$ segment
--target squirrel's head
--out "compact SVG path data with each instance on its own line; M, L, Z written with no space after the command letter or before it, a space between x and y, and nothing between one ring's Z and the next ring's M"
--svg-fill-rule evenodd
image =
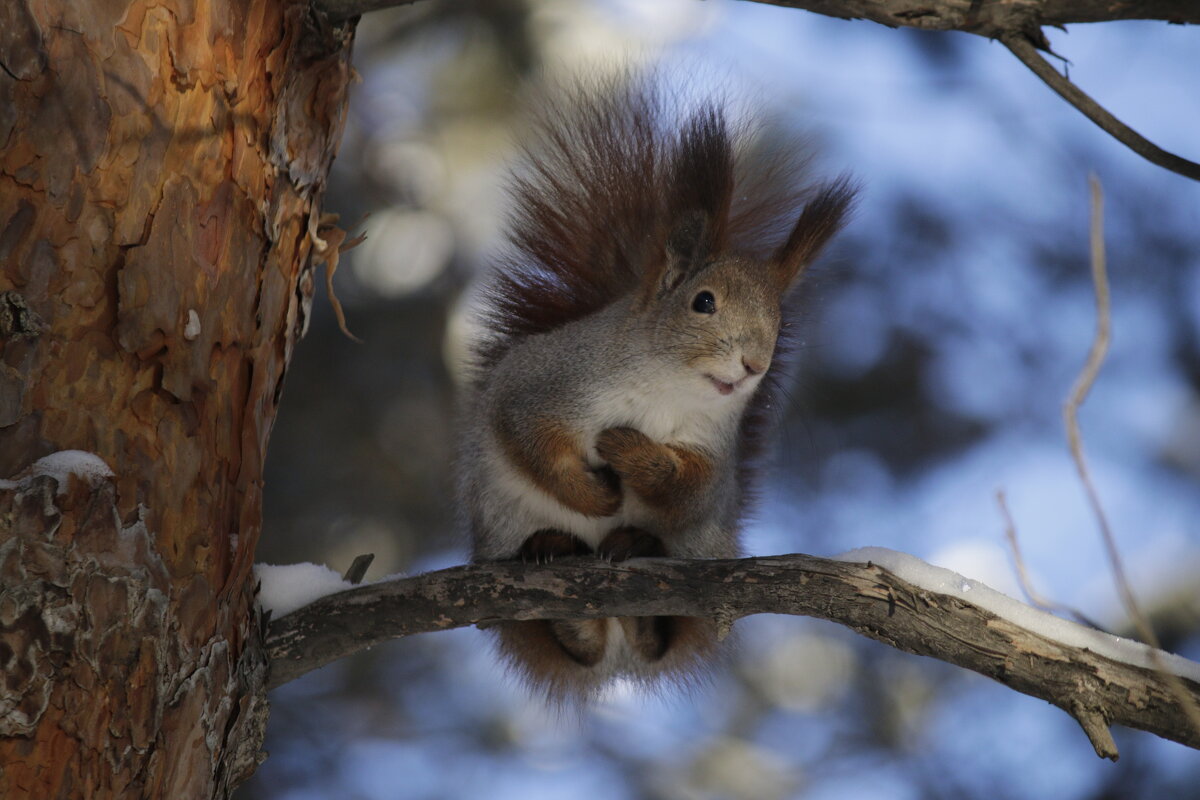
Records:
M681 213L666 238L662 256L644 272L634 301L634 310L649 333L651 352L666 366L677 371L682 383L702 397L708 391L714 397L749 398L771 365L780 331L784 300L830 237L841 227L853 198L853 190L844 179L823 186L803 209L786 240L765 260L726 252L723 225L703 210Z
M639 297L640 315L648 326L650 351L662 365L676 373L690 395L748 399L771 364L781 323L781 295L766 277L762 264L735 256L710 259L689 269L673 258L663 276L666 280L652 298Z

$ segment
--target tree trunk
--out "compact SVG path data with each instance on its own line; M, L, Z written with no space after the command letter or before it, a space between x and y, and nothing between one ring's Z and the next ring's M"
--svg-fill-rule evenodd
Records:
M306 322L315 262L326 248L317 236L320 199L344 120L352 25L332 27L313 17L306 2L222 0L2 0L0 18L0 477L0 535L0 796L7 798L147 797L224 798L255 769L266 715L265 668L250 566L260 530L263 460L288 360ZM88 451L104 461L68 454L35 460L64 449Z

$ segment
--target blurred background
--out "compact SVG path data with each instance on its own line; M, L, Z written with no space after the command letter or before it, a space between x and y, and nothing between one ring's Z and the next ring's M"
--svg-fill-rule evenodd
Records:
M1088 173L1104 182L1114 329L1112 353L1081 416L1091 466L1136 589L1169 650L1200 656L1200 185L1146 163L1100 132L1042 85L999 44L963 34L896 30L751 3L681 0L439 0L367 15L359 25L355 61L361 76L325 205L370 238L344 258L335 283L359 345L343 337L323 296L293 362L269 457L262 563L319 562L342 572L360 552L377 554L367 580L460 564L467 550L454 531L451 480L456 363L467 330L464 297L503 242L504 180L519 135L522 103L539 77L619 62L698 66L740 102L760 108L780 135L806 135L819 146L818 173L852 170L866 186L860 212L804 286L802 343L764 499L746 533L747 552L833 554L868 544L904 550L1021 597L994 492L1006 491L1035 588L1119 633L1130 631L1065 444L1060 408L1088 350L1096 319L1088 266ZM1102 762L1067 715L979 676L878 646L830 623L765 615L744 620L728 668L691 693L646 697L619 688L580 716L557 715L526 695L492 658L488 636L474 629L411 637L334 664L273 693L267 761L238 795L245 800L432 798L1057 798L1200 798L1200 754L1144 734L1117 729L1120 763ZM1152 141L1185 157L1200 158L1200 31L1166 24L1110 23L1048 32L1078 85Z

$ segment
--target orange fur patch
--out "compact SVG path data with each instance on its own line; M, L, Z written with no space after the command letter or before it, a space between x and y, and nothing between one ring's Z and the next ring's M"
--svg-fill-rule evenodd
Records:
M648 504L659 509L666 509L703 490L709 485L713 475L713 463L707 455L697 450L678 445L662 444L631 428L610 428L602 432L597 440L597 451L629 487Z
M590 468L585 459L585 454L579 435L561 424L543 420L526 431L514 432L501 425L496 426L506 456L540 488L568 508L589 517L604 517L614 515L621 506L621 492L615 480Z

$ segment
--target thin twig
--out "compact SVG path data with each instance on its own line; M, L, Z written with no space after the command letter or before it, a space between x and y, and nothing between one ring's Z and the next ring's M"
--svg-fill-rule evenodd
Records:
M1071 712L1092 744L1095 751L1100 757L1114 761L1118 760L1119 753L1116 744L1104 715L1095 710L1088 709L1081 705L1077 705Z
M1005 523L1005 534L1012 553L1019 583L1026 598L1031 604L1048 612L1059 612L1074 618L1079 623L1098 630L1105 630L1078 609L1046 598L1036 591L1029 576L1020 547L1014 520L1008 507L1004 490L997 490L996 499Z
M1089 179L1091 195L1091 227L1090 234L1091 268L1097 306L1097 328L1086 362L1073 387L1063 410L1071 454L1089 503L1096 518L1117 587L1123 603L1144 642L1150 645L1153 662L1165 678L1194 728L1200 733L1200 706L1174 674L1168 671L1156 652L1161 649L1158 638L1138 604L1127 577L1109 522L1089 473L1083 450L1082 436L1078 422L1078 411L1092 388L1106 356L1111 336L1111 309L1103 231L1103 195L1099 179L1093 174Z
M1145 138L1115 117L1060 73L1038 53L1034 45L1025 33L1009 32L1001 35L1000 40L1019 60L1052 89L1102 129L1136 153L1152 163L1194 180L1200 181L1200 165L1162 149Z
M368 553L357 556L343 576L343 580L355 585L360 584L365 576L367 570L375 557L373 553Z

